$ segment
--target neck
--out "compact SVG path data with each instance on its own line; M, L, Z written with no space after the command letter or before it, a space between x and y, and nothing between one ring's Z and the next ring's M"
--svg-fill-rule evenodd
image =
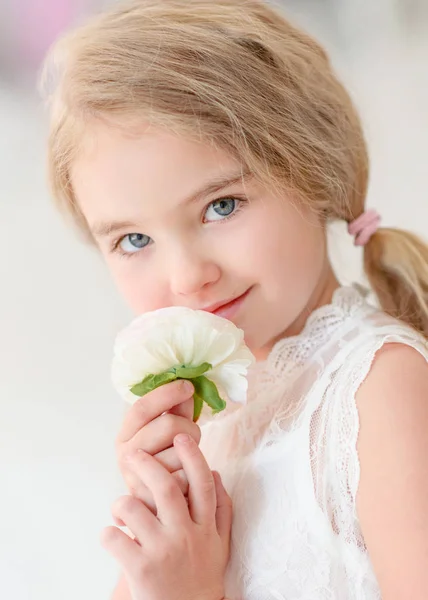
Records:
M274 345L281 339L288 337L299 335L303 329L310 314L320 307L331 303L334 292L340 285L334 273L330 264L328 264L311 296L296 320L282 333L275 338L267 345L253 352L257 361L266 360Z

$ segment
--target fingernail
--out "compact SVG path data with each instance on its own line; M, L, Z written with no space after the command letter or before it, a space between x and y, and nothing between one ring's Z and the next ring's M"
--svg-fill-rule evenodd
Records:
M175 436L175 440L177 443L185 445L193 443L193 439L187 434L177 434L179 435Z
M186 393L190 394L194 392L194 388L193 384L189 381L187 380L183 380L182 389L184 393Z

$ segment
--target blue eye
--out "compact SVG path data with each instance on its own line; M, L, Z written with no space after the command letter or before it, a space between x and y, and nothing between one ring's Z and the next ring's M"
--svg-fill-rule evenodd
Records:
M152 240L149 236L142 234L134 233L125 236L121 239L118 245L125 254L136 253L150 244Z
M231 216L235 211L238 205L239 200L232 198L224 198L216 201L210 204L206 211L205 216L205 221L219 221Z

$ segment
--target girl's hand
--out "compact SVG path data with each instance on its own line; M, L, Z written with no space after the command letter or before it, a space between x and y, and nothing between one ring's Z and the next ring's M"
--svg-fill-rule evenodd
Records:
M193 411L194 405L193 396L194 388L190 382L180 380L160 387L141 398L131 407L126 416L116 441L116 446L119 468L130 493L144 502L151 510L155 510L153 498L143 481L134 471L126 460L127 456L140 449L153 456L176 478L183 494L187 495L188 483L173 444L174 437L180 433L187 433L199 444L201 433L199 426L193 422ZM118 520L117 525L123 525Z
M132 539L117 527L108 527L103 531L102 543L105 548L119 563L124 573L133 600L222 600L224 596L224 577L229 555L229 547L232 518L232 505L217 473L213 474L194 440L186 435L178 435L173 442L189 482L188 506L176 479L156 459L143 451L132 454L129 460L130 467L152 493L156 504L157 516L138 499L131 496L122 497L115 504L112 510L114 517L124 523L136 538Z

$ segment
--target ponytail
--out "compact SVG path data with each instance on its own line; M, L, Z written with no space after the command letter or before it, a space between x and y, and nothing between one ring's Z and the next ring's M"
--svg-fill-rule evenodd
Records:
M415 235L402 230L387 228L380 228L370 239L364 247L364 268L370 284L377 296L384 311L392 316L405 322L428 338L428 245Z

